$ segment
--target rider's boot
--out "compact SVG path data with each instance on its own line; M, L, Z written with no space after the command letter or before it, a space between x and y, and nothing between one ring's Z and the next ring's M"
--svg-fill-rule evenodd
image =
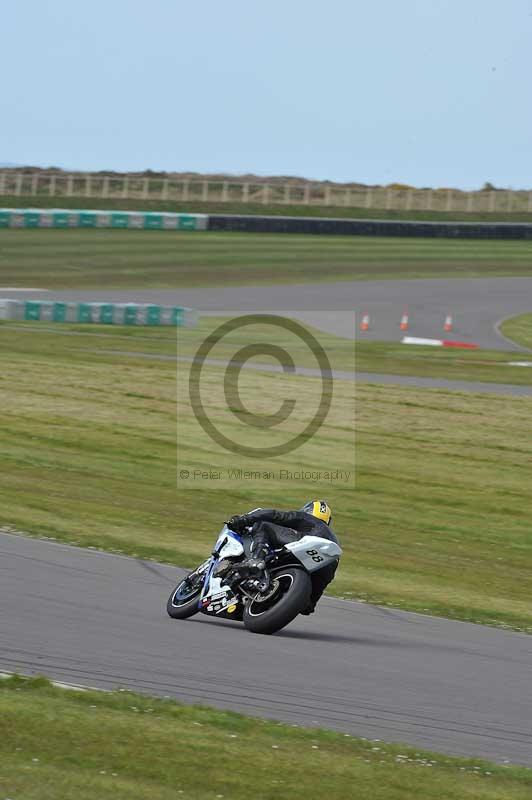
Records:
M251 557L245 561L244 564L253 571L264 571L266 564L266 559L270 552L270 548L267 542L254 540L251 545Z
M240 564L260 581L259 586L260 591L267 589L269 585L269 578L266 571L266 560L269 553L270 549L267 543L257 542L253 542L251 550L251 557Z

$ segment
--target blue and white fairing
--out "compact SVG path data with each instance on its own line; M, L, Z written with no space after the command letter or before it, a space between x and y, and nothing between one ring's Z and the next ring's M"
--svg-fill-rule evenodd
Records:
M237 557L244 554L244 548L241 537L224 525L217 539L214 549L216 555L212 556L209 568L206 574L203 588L199 602L199 608L206 613L220 613L229 608L235 608L237 601L231 588L222 584L223 578L214 576L215 569L220 560L231 557Z
M217 539L214 550L218 553L219 559L230 557L240 556L244 553L244 549L241 537L224 525Z

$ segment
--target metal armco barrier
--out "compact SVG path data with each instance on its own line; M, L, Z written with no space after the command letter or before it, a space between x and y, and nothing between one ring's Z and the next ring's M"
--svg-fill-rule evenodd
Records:
M532 223L427 222L402 221L388 220L361 220L345 218L325 218L241 215L208 215L208 229L219 231L237 231L255 233L285 233L337 235L391 236L441 238L502 239L532 239Z
M61 323L82 323L151 326L184 326L191 327L197 324L198 314L195 309L175 306L163 306L152 304L116 303L94 303L44 301L0 299L0 319L26 321L43 321Z
M208 216L203 214L191 214L164 212L148 212L92 210L44 209L0 209L0 227L19 228L94 228L176 230L203 230L207 228Z

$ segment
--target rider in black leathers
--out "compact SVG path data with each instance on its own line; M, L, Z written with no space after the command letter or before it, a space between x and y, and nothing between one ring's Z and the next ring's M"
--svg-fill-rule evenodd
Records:
M330 509L324 501L311 501L298 511L283 511L272 509L258 509L247 514L233 517L227 522L228 526L238 534L250 527L253 540L251 552L252 556L246 563L246 567L263 575L266 565L266 558L270 550L298 540L307 534L327 539L339 544L338 539L329 526L332 517ZM310 606L301 613L308 614L313 612L318 601L329 583L333 580L338 564L338 560L312 574L312 589Z

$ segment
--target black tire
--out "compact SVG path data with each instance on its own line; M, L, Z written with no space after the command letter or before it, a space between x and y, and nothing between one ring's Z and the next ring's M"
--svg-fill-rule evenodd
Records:
M304 609L309 605L312 586L310 576L302 569L295 567L277 568L272 574L272 580L279 581L281 596L274 597L272 603L251 601L247 603L243 615L243 621L246 628L251 632L269 635L278 631L287 625Z
M168 599L167 604L167 614L174 619L185 619L191 617L199 611L198 602L201 593L203 580L200 580L198 584L190 588L190 591L186 591L186 582L189 576L186 576L176 587Z

